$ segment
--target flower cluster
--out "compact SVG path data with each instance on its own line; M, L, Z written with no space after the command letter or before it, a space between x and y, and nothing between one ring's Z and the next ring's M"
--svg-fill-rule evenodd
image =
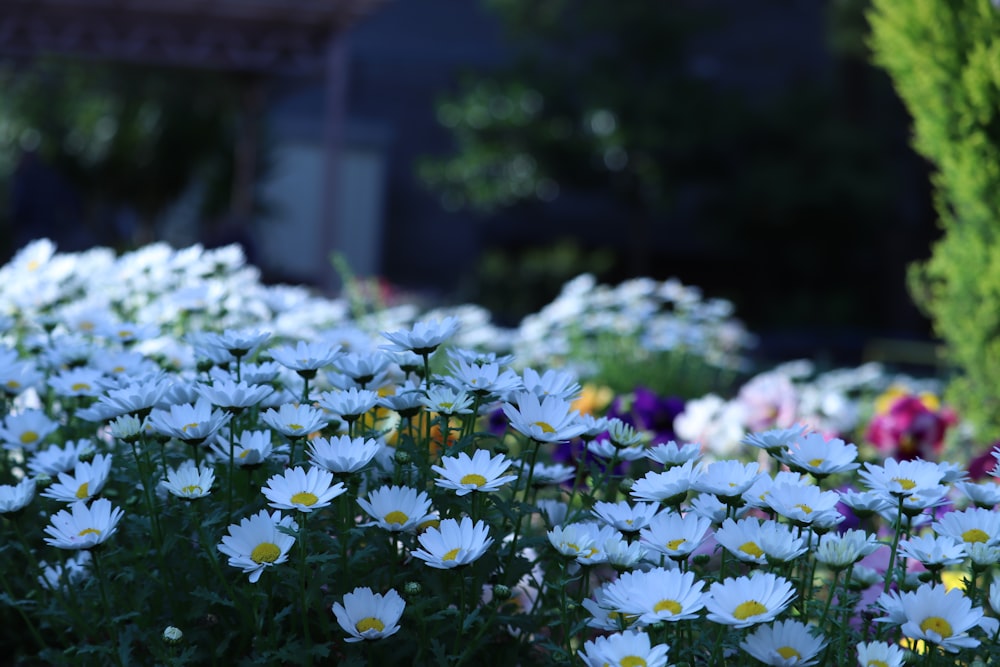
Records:
M728 457L701 440L650 437L655 426L611 415L582 415L573 407L583 391L577 374L470 344L464 315L383 313L355 322L338 305L290 288L263 288L232 251L147 249L117 258L104 250L69 257L37 243L0 271L10 307L1 328L0 527L7 564L0 574L8 656L44 664L353 664L824 665L967 664L998 659L1000 498L995 481L974 482L962 466L917 458L868 456L847 438L787 417L803 408L774 377L759 381L739 399L749 406ZM638 305L652 284L635 284ZM500 414L500 430L486 427Z

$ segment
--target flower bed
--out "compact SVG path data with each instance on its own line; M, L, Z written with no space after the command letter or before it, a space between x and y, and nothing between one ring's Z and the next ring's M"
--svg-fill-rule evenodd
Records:
M912 382L886 395L872 419L860 419L851 387L882 391L894 380L872 369L806 378L791 366L757 375L732 396L660 402L659 390L611 388L606 401L583 400L627 366L669 383L702 374L687 399L740 371L750 337L725 307L677 284L636 281L612 289L578 278L552 306L514 331L498 329L474 306L424 313L408 305L365 311L293 287L264 287L236 248L179 250L156 244L119 257L104 249L67 256L38 241L0 270L2 411L0 485L4 651L22 664L347 664L832 665L969 664L996 661L1000 588L992 579L1000 554L999 487L991 480L975 483L961 465L933 460L955 418ZM867 428L872 442L859 448L847 436ZM589 407L613 402L607 415Z

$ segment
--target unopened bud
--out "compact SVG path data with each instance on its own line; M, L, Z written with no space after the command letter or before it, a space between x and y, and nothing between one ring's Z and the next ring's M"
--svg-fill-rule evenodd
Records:
M621 480L618 485L618 490L625 495L629 494L634 484L634 480L626 477Z
M408 597L414 597L419 596L422 592L422 587L420 583L415 581L410 581L405 584L403 588L404 595Z
M183 632L178 628L174 626L167 626L164 630L162 636L164 641L169 644L178 644L183 638Z
M404 450L398 449L395 451L394 458L397 464L403 465L407 464L411 461L411 457L409 453Z
M493 596L495 600L501 601L509 599L511 596L512 592L509 586L502 584L497 584L493 586Z

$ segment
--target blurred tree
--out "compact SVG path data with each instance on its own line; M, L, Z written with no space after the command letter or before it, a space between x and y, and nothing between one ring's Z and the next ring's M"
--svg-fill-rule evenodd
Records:
M204 211L209 217L224 212L228 207L238 100L236 87L216 73L45 58L26 64L0 63L0 177L0 183L9 180L27 153L27 163L41 162L57 173L82 197L82 220L61 220L63 225L107 226L108 209L124 206L134 211L140 228L133 239L114 238L106 229L92 229L99 242L122 243L150 241L153 220L196 179L204 181ZM10 206L0 206L0 216L9 212Z
M903 296L902 262L893 265L900 275L890 276L883 245L906 248L890 213L894 133L884 130L896 117L865 115L870 108L883 105L892 90L853 68L822 67L774 92L747 91L701 70L692 44L732 27L724 3L674 2L607 3L600 0L486 0L501 18L520 57L508 69L468 77L438 108L440 122L452 131L456 151L448 157L423 159L418 173L441 197L444 207L494 212L519 205L524 212L574 193L602 194L616 202L618 214L609 231L627 241L626 272L631 275L689 270L684 279L711 288L720 275L741 275L740 283L723 288L750 323L874 326L887 310L858 294ZM663 254L663 229L668 227L697 252ZM842 28L830 37L846 42L839 56L863 63L849 47L858 37ZM839 13L843 26L856 25L862 6L850 6ZM825 258L851 270L834 282ZM798 55L776 50L774 70ZM851 104L841 104L841 93L851 86L866 94L853 95ZM889 289L870 289L888 282Z
M869 17L872 29L871 44L876 62L889 72L913 119L913 143L917 150L932 162L936 206L944 236L934 245L930 260L911 267L911 292L933 319L935 330L945 342L950 360L957 366L958 374L951 383L947 397L977 428L977 439L984 443L1000 438L1000 198L1000 9L990 0L873 0Z

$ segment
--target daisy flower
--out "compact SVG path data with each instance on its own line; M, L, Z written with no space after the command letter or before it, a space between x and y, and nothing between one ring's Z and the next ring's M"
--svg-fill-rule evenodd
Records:
M524 389L541 397L552 395L567 401L573 401L579 396L581 389L575 374L564 370L548 369L541 374L529 367L522 371Z
M50 590L55 590L67 587L73 587L85 580L89 575L89 564L91 557L90 551L79 551L61 563L50 564L44 560L39 562L40 573L37 579L39 584Z
M579 413L571 408L570 403L555 396L548 396L540 399L532 392L518 392L512 397L513 401L504 402L502 409L513 429L537 442L565 442L583 433L586 428L578 419Z
M368 352L347 352L339 356L334 360L333 364L340 373L348 378L361 388L366 388L370 383L380 387L380 383L375 382L376 378L383 377L392 362L382 351L370 351Z
M35 496L36 484L34 479L25 477L16 485L0 485L0 514L9 514L17 512L27 506Z
M638 622L638 616L626 616L616 611L614 607L606 598L605 591L613 582L598 587L594 592L594 598L587 598L582 601L582 606L592 615L586 624L590 627L609 632L623 631Z
M898 547L900 554L907 557L915 559L929 569L940 569L949 565L956 565L964 561L966 554L963 543L948 535L941 535L927 534L900 541Z
M1000 514L989 510L973 506L962 511L952 511L945 514L932 525L932 529L938 534L949 536L963 543L984 543L995 546L1000 540Z
M649 635L644 632L626 631L596 638L585 643L583 649L577 653L588 667L601 667L635 665L644 665L648 667L666 667L669 646L665 644L651 645Z
M787 465L794 471L800 471L808 473L819 479L835 474L852 471L860 466L856 461L858 454L856 445L846 443L837 437L827 440L819 433L809 433L798 438L786 449L778 454L777 459Z
M314 377L319 369L332 364L341 353L340 346L319 342L311 342L299 341L294 345L286 345L269 349L268 352L274 361L304 377Z
M617 418L610 418L607 425L608 439L616 449L623 449L637 447L641 447L645 448L648 438L647 434L639 431L633 426Z
M695 582L695 573L683 572L677 569L669 570L658 567L645 571L624 572L620 577L605 588L604 603L622 615L638 617L638 622L649 625L662 621L677 621L694 618L705 605L704 582Z
M353 438L345 435L331 438L316 438L310 441L307 450L310 461L314 466L318 466L331 472L340 474L357 472L369 464L375 457L382 445L375 439L361 437Z
M641 502L631 505L626 501L615 503L598 501L592 509L592 513L607 524L624 533L636 533L646 527L659 510L659 505L654 503L645 503Z
M348 422L353 422L374 408L379 401L379 392L361 389L352 388L347 390L320 393L314 399L320 407L341 418Z
M463 389L441 385L436 385L426 390L426 394L420 397L420 404L432 411L446 416L471 414L474 401L474 397Z
M8 414L0 428L0 439L5 449L12 449L21 448L28 452L32 452L51 434L58 428L59 424L50 418L41 410L29 409L19 413Z
M271 332L255 329L226 329L221 333L205 333L206 340L213 345L228 352L233 356L238 358L249 355L253 352L271 336Z
M645 450L644 455L651 460L665 466L672 467L682 465L690 461L697 461L701 456L701 448L700 444L694 443L688 443L681 445L672 440L667 442Z
M787 526L771 521L761 521L755 518L750 517L736 521L727 518L714 535L715 540L729 552L742 561L760 564L767 564L769 560L777 562L787 562L804 553L807 549L805 540Z
M854 514L860 518L866 518L890 508L894 505L884 494L874 491L859 492L854 490L839 491L840 502L852 509Z
M531 480L532 485L538 487L549 485L557 485L565 483L573 479L576 473L575 469L569 466L561 464L554 464L550 465L539 462L533 465Z
M808 626L797 621L790 620L786 621L778 621L773 624L759 627L752 633L747 635L740 645L743 650L766 665L778 667L807 666L816 664L818 654L826 645L825 639L812 635Z
M923 584L914 592L903 595L902 612L905 618L901 628L903 635L914 640L920 640L937 645L946 651L955 653L964 648L974 648L980 644L979 640L969 636L968 632L982 621L984 617L983 611L980 607L973 608L970 600L958 589L946 590L945 586Z
M186 403L170 406L169 410L153 409L147 419L148 423L154 430L163 435L193 444L199 444L219 431L230 419L232 415L221 410L213 409L212 403L208 399L200 398L193 403Z
M678 512L666 511L658 514L651 519L648 525L640 531L641 542L650 549L662 554L676 561L683 561L706 540L711 523L709 519L692 512L684 514Z
M185 500L193 500L208 496L215 478L213 470L209 467L204 466L200 468L195 465L194 461L187 460L175 469L169 469L165 480L159 484L171 494Z
M765 499L766 505L779 515L801 526L810 525L820 520L826 515L839 515L839 511L836 506L840 499L839 494L834 491L823 491L815 486L783 484L775 484L768 493Z
M439 569L451 569L469 564L480 558L494 541L489 535L488 526L481 520L473 523L470 517L463 517L460 522L454 519L441 520L439 527L430 527L417 538L422 548L413 551L412 556L424 561L428 566Z
M422 356L431 354L442 344L452 337L460 327L460 321L455 317L450 316L438 321L428 320L415 323L410 330L403 330L391 332L383 332L382 336L389 340L391 344L381 347L386 350L404 352L411 352Z
M328 506L333 499L345 492L346 488L342 482L333 483L333 474L326 470L314 467L307 471L301 467L288 468L283 474L277 474L268 479L266 486L262 487L262 493L269 501L270 506L276 509L296 510L307 513Z
M607 540L603 543L601 551L606 562L617 570L629 570L638 566L646 557L647 553L643 545L639 542L631 542L619 536Z
M858 474L870 489L890 496L894 505L897 498L913 495L919 495L927 490L933 490L943 483L944 473L937 464L918 459L899 462L892 458L888 458L880 465L867 462Z
M97 454L91 463L80 462L75 466L73 474L59 473L58 477L59 481L42 492L42 496L65 502L74 503L81 500L85 501L99 494L105 485L110 473L112 460L110 455Z
M94 449L93 442L87 438L75 441L67 441L63 446L53 445L44 450L39 450L28 461L28 469L35 475L44 474L54 477L60 473L69 471L77 465L80 455Z
M827 565L836 570L841 570L858 562L883 546L874 535L869 534L862 530L851 529L841 533L830 532L821 536L815 552L815 557L818 561Z
M638 445L630 447L620 448L607 439L602 439L598 440L587 442L587 451L597 457L606 461L613 459L620 461L635 461L645 457L646 448L645 445Z
M679 466L676 466L659 473L649 472L640 479L635 481L630 490L631 497L638 501L662 502L668 504L678 504L685 499L697 474L694 470L694 461L689 461Z
M444 457L440 465L434 465L430 468L441 476L434 481L437 486L455 490L457 495L462 496L474 491L485 492L495 491L505 484L517 479L517 475L505 475L512 463L502 454L491 457L487 450L480 449L475 452L471 458L464 451L455 457L450 456Z
M736 578L728 578L721 582L716 582L711 585L706 605L708 611L707 618L713 622L741 628L771 621L779 614L785 610L795 596L794 588L788 580L770 573L759 573L753 576L743 576Z
M45 538L46 543L57 548L74 550L83 549L90 549L104 542L114 534L124 513L120 508L115 508L109 500L103 498L95 500L89 507L85 502L76 502L71 505L69 510L61 510L51 517L50 523L44 528L49 537Z
M966 482L956 482L955 487L967 497L977 507L987 509L991 509L1000 503L1000 485L992 481L982 483Z
M303 438L314 432L319 431L327 425L329 420L323 411L310 406L285 403L277 410L272 408L261 414L260 419L270 427L289 438Z
M391 588L385 595L373 593L369 587L359 587L344 595L343 604L333 603L332 610L341 628L351 636L346 639L348 643L385 638L394 634L400 629L399 622L405 607L405 602L395 590Z
M368 492L367 499L358 498L357 502L365 512L375 520L374 524L392 532L412 531L431 517L430 512L432 505L427 493L409 487L391 486L384 486Z
M253 384L243 381L237 382L231 379L214 379L212 384L199 384L195 386L195 391L201 396L216 406L235 412L257 405L274 393L273 387L261 384Z
M96 397L103 392L100 382L104 377L104 373L94 368L83 367L69 369L62 371L48 379L48 384L57 395L67 397Z
M502 371L499 364L492 363L484 364L469 363L457 358L450 365L451 376L446 381L458 389L462 389L480 397L493 396L500 397L522 388L522 380L517 374L510 370Z
M692 488L700 492L714 495L727 504L737 500L757 480L761 473L759 463L745 463L735 460L722 460L710 463L702 471L700 475L692 480Z
M263 464L275 450L272 444L270 431L242 431L235 439L233 443L233 458L236 466L250 468ZM230 444L228 438L220 434L212 445L213 452L224 460L228 460Z
M275 566L285 562L288 558L288 553L296 538L279 530L279 527L295 530L299 528L291 517L282 517L279 511L270 514L265 510L260 510L255 516L241 519L240 525L232 524L228 527L228 533L217 547L220 552L229 557L228 564L241 570L249 575L249 583L256 583L265 568Z
M762 432L747 434L741 442L764 450L771 454L775 454L787 448L806 432L806 426L798 425L783 429L774 429Z
M899 646L882 642L863 642L856 645L858 667L904 667L906 652Z

